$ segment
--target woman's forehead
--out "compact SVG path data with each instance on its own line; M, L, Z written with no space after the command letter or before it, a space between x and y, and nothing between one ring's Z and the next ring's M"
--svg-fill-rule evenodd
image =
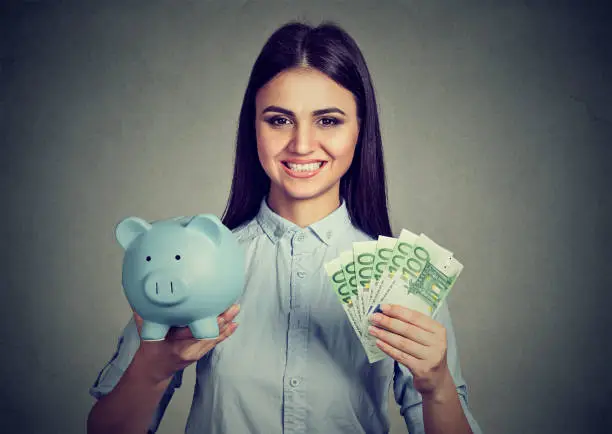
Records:
M356 110L355 100L353 94L323 73L315 69L309 68L295 68L281 72L260 89L256 97L256 104L259 112L269 105L279 106L292 111L297 114L310 112L329 107L337 107L343 110L348 115L354 114Z

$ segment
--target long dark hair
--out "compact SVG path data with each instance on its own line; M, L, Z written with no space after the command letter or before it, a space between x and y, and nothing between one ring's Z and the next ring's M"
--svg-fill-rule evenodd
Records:
M221 221L231 230L256 217L261 201L269 192L270 182L258 159L254 121L255 117L255 98L258 90L279 73L292 67L307 66L317 69L354 94L357 104L357 113L361 121L359 136L351 166L340 182L340 196L344 198L352 224L375 239L378 235L392 236L388 214L382 144L376 100L369 72L362 54L355 41L339 26L331 22L325 22L316 27L293 21L281 27L270 36L254 64L243 100L238 126L233 178L229 198Z

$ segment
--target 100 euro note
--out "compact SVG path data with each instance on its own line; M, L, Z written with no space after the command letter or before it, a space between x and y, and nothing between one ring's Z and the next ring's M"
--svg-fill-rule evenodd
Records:
M402 229L388 261L380 279L378 280L374 298L372 301L370 310L381 303L386 299L391 289L391 284L397 272L407 260L411 253L415 244L419 237L407 229Z
M381 289L378 285L384 274L387 268L388 263L391 259L394 248L399 239L380 235L376 242L374 257L374 262L372 265L372 276L370 280L370 299L367 305L365 314L360 324L360 328L362 337L362 345L367 349L369 363L374 363L388 356L380 349L376 345L376 338L369 333L368 329L370 324L368 316L374 303L377 298L377 289Z
M356 294L351 288L346 280L343 268L342 259L339 257L323 265L330 278L334 292L335 292L349 320L349 321L360 341L368 359L369 363L373 363L384 358L385 354L380 351L377 347L370 342L366 342L363 337L360 325L361 323L360 316L357 311L357 307L354 301Z
M406 296L403 302L404 306L421 312L429 316L434 317L451 290L462 270L463 266L456 258L452 257L438 268L431 262L426 263L423 269L417 278L409 283L405 288Z
M447 249L440 246L424 234L421 234L414 242L405 257L397 263L398 269L386 284L386 292L382 302L390 304L398 304L418 310L431 316L436 306L419 303L425 299L419 298L413 298L415 294L420 293L416 285L411 291L410 287L414 284L425 269L429 263L430 265L429 271L438 270L447 270L453 260L453 253Z
M346 282L352 294L355 295L351 298L356 305L356 318L360 323L363 316L363 300L361 295L359 292L357 284L357 277L355 271L355 267L353 250L348 250L341 252L339 256Z
M377 241L357 242L353 243L353 251L343 251L339 257L325 264L326 271L331 280L333 288L371 363L384 359L387 355L376 346L376 338L369 334L369 315L375 307L382 303L401 305L421 312L429 316L434 316L451 290L463 267L450 251L438 245L423 234L418 236L404 229L398 238L379 236ZM371 273L369 299L365 287L368 273ZM373 263L370 255L375 244Z
M366 310L366 314L370 312L375 300L377 297L377 291L379 288L379 283L387 267L388 262L391 258L394 247L397 242L397 238L380 235L376 241L375 259L372 270L372 276L370 282L370 299Z
M423 234L419 236L407 230L403 229L391 253L386 267L382 267L382 275L375 301L361 323L361 330L364 342L377 348L377 360L383 359L386 354L375 345L376 338L369 334L369 315L375 307L381 303L396 304L419 311L429 316L433 316L448 293L458 275L457 269L461 267L457 260L453 258L451 252L439 246ZM434 267L434 264L440 266L447 274L442 273ZM422 277L418 281L414 278L418 276ZM433 263L428 262L433 259Z
M370 284L373 272L373 267L376 257L376 251L377 241L362 241L353 243L353 252L358 293L362 303L360 305L362 317L365 316L370 305L370 297L371 293Z
M362 337L359 316L354 298L357 294L353 292L347 283L343 269L341 257L340 259L339 257L323 265L330 280L332 287L350 323L360 340Z

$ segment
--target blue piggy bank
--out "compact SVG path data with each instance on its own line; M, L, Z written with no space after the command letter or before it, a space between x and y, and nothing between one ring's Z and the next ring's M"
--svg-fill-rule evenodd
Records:
M219 334L217 316L238 300L244 291L245 265L244 253L233 233L213 214L201 214L190 218L182 217L150 223L138 217L127 217L115 227L116 240L125 249L122 272L122 283L125 295L133 310L143 318L141 338L148 341L163 340L171 326L188 326L193 336L198 339L216 338Z

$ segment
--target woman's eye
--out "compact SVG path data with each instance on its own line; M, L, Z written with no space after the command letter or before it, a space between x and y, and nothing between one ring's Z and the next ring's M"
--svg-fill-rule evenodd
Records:
M328 118L321 118L320 120L321 124L325 127L328 127L337 125L341 123L341 121L335 118L331 117L326 117Z
M269 118L265 121L274 127L279 127L287 125L290 123L289 119L288 119L284 117L271 117L273 118Z

